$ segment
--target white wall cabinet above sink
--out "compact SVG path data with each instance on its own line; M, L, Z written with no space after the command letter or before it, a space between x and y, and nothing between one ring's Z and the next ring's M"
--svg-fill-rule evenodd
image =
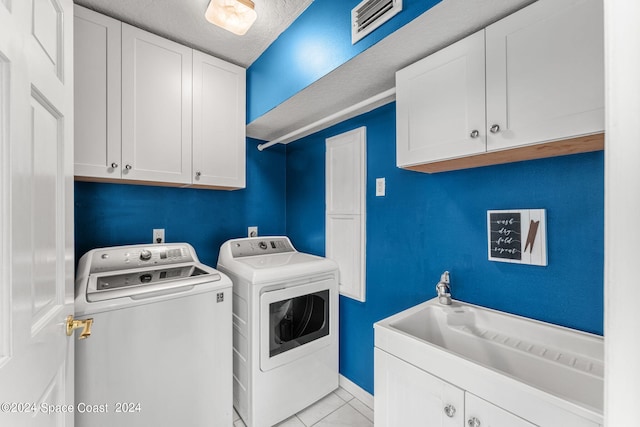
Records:
M604 113L604 49L603 6L601 0L541 0L444 49L396 73L397 102L397 166L425 172L434 172L603 149Z
M75 5L75 90L76 108L75 175L78 180L140 183L232 189L245 187L245 70L187 47Z

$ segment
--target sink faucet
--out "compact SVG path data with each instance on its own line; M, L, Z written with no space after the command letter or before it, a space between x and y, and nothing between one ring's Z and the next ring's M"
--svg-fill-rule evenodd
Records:
M441 276L440 281L437 283L436 288L437 294L439 299L439 303L445 305L451 305L452 301L451 300L451 292L449 276L449 272L445 271Z

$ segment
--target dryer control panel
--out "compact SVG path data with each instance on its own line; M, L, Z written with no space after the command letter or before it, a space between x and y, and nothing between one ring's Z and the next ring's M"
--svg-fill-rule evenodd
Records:
M234 240L231 244L231 250L233 258L238 258L250 256L282 253L291 252L295 252L295 250L287 237L260 237L258 238L251 238Z

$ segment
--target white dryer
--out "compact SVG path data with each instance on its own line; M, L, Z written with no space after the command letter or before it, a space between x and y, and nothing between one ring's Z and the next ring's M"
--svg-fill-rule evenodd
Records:
M312 404L338 387L338 265L329 259L296 251L287 237L258 237L229 240L221 246L217 268L230 277L233 283L233 332L234 406L248 427L272 426Z

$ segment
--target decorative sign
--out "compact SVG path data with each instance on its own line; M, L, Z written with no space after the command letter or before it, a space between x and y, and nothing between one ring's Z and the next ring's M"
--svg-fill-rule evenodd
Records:
M492 261L527 264L547 266L546 239L546 212L543 208L534 210L499 210L487 212L488 248L488 259Z

